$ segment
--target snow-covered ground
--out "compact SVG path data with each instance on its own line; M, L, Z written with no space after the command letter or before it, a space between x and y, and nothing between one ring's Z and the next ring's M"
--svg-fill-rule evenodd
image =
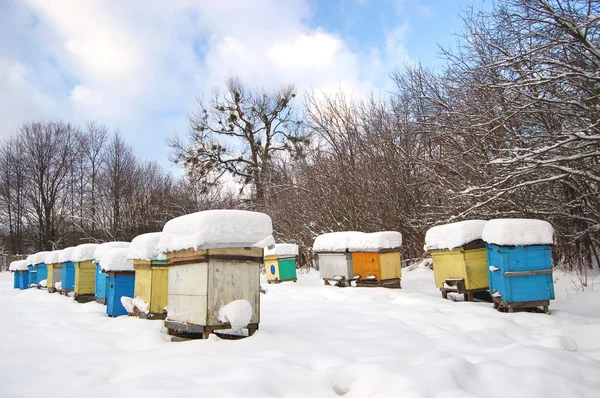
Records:
M252 337L238 341L222 340L214 336L207 340L178 343L167 342L160 321L148 321L130 317L106 318L103 306L95 303L79 304L68 298L36 289L21 291L12 288L12 274L0 273L0 397L54 396L87 398L98 397L337 397L487 397L600 397L600 277L583 293L577 293L572 277L557 273L557 299L551 303L551 315L524 313L498 313L488 304L444 301L434 287L432 271L422 268L404 273L403 290L387 290L379 288L339 288L323 285L316 272L300 275L298 283L269 284L267 295L262 295L260 330Z

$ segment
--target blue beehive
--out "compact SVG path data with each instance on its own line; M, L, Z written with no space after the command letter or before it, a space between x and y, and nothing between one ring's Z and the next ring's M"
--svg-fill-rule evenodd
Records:
M106 305L108 276L107 273L103 272L100 264L98 264L96 268L96 287L95 292L96 302Z
M41 282L47 280L47 267L45 263L45 258L49 252L44 251L42 252L38 252L28 257L28 261L31 266L30 273L30 284L35 284L39 286ZM32 274L35 274L35 278L32 280Z
M94 261L97 265L96 267L95 290L95 297L96 301L102 304L107 304L108 279L108 275L103 269L102 259L104 255L108 253L109 250L119 248L129 248L130 244L129 242L106 242L97 246L96 250L94 252Z
M128 310L122 305L121 298L124 297L133 298L135 289L135 273L133 265L133 260L128 259L129 248L124 247L118 248L110 248L103 251L100 260L100 264L104 273L108 275L108 282L106 298L107 307L106 312L108 316L114 317L128 314Z
M22 290L27 288L28 283L28 275L27 260L17 260L10 263L9 268L10 271L13 272L14 281L13 286L16 289L20 289Z
M75 247L69 247L60 251L58 256L58 260L61 265L61 292L69 292L74 290L75 272L74 262L73 262L71 257Z
M553 228L549 223L539 220L517 219L499 219L489 221L484 228L482 235L487 247L489 286L496 308L506 308L510 312L517 308L543 307L544 312L548 311L549 300L554 299L554 288L552 274L552 258Z
M116 272L110 271L108 275L107 307L106 311L107 315L114 317L128 314L128 312L122 304L121 298L125 296L130 298L134 296L135 282L135 272L125 271Z
M33 284L37 285L37 266L36 266L32 264L28 264L28 281L29 285Z

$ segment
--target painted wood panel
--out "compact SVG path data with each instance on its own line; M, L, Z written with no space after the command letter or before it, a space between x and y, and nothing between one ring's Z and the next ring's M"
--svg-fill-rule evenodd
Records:
M19 281L20 277L19 273L17 272L13 272L13 288L18 289L20 285Z
M168 290L167 319L174 321L192 323L202 325L206 325L207 315L207 300L208 288L207 284L208 276L208 263L204 262L203 263L182 265L176 265L168 267Z
M487 258L487 250L483 248L464 250L464 260L466 272L465 287L467 290L478 289L484 289L489 287L488 267Z
M28 288L29 284L29 272L27 271L20 271L19 273L18 271L19 277L19 288L20 290L24 290Z
M108 276L106 272L102 272L102 268L100 264L97 264L96 267L95 293L96 299L107 299L107 294Z
M75 263L75 277L74 290L78 295L93 294L95 293L96 275L96 265L90 260L87 261Z
M28 281L29 285L38 283L37 276L37 266L33 265L29 265L28 268Z
M47 269L47 265L44 263L40 263L36 265L37 271L37 282L38 286L40 282L44 280L47 280L47 276L48 272Z
M71 291L74 289L75 273L74 263L70 261L61 263L61 279L62 289L67 291Z
M279 277L280 281L284 281L293 280L297 279L296 262L296 258L288 258L284 259L278 259L278 267Z
M47 284L48 288L55 288L55 283L61 281L61 265L58 263L55 264L49 264L48 267Z
M260 283L259 279L260 271L260 265L256 262L238 261L214 259L210 259L208 270L208 286L209 292L207 306L207 319L208 325L217 325L221 323L218 319L218 313L221 307L235 300L239 300L243 299L249 301L253 310L250 323L258 323L260 316Z
M349 279L353 278L354 273L351 253L318 253L319 269L321 278L326 279L330 279L339 276Z
M151 302L151 298L152 278L152 271L149 267L145 267L141 268L136 266L135 269L135 281L134 296L141 298L144 302L149 303Z
M268 256L264 258L265 264L265 268L267 280L279 280L279 267L278 260L277 256Z
M379 253L375 252L353 252L352 255L352 260L354 272L354 276L360 276L361 279L367 279L371 276L375 276L378 281L382 279L380 262L379 259Z
M151 291L151 298L149 311L152 313L163 313L168 303L168 267L158 267L152 266Z
M135 284L135 272L110 272L108 275L107 306L106 311L107 315L115 317L118 316L128 315L127 311L121 303L121 297L133 297Z
M381 272L381 276L383 280L389 279L400 278L402 277L401 262L401 255L399 251L395 251L397 252L380 253Z

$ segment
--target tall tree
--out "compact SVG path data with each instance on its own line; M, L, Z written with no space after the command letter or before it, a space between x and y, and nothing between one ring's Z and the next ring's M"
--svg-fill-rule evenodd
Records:
M187 141L182 141L176 137L169 143L174 150L173 159L176 163L183 163L189 172L203 178L217 178L226 173L232 174L243 187L251 185L253 202L260 208L265 208L266 190L271 178L274 158L279 154L292 154L307 141L301 131L302 123L293 104L296 95L294 86L289 85L270 92L258 89L250 89L242 84L238 78L227 79L225 93L215 92L211 101L207 104L199 100L200 110L190 116L190 133Z

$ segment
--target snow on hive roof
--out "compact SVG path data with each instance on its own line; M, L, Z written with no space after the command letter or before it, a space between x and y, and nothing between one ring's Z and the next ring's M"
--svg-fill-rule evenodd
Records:
M350 239L360 239L366 235L366 233L354 231L345 231L341 232L327 233L317 236L313 244L313 252L344 252L349 249Z
M402 243L402 236L400 232L394 231L382 231L380 232L369 233L362 235L364 236L355 235L350 238L348 248L350 252L367 251L378 251L384 249L396 249L401 247Z
M549 245L553 244L553 240L554 230L550 223L542 220L528 219L495 219L487 222L482 233L482 238L485 242L505 246Z
M33 262L32 264L34 254L30 254L32 255L28 255L25 261L27 261L27 265L33 265Z
M31 264L36 265L41 263L45 263L45 260L46 256L51 252L46 251L42 251L34 254L31 256Z
M271 218L266 214L257 212L237 210L210 210L190 214L175 218L166 223L163 229L163 235L160 239L158 249L163 252L170 252L192 248L196 250L201 249L231 247L264 247L274 245L274 240L272 236L272 225Z
M105 250L101 255L101 260L100 267L105 271L134 271L133 260L129 260L128 257L129 247L116 247Z
M27 260L17 260L12 262L11 262L9 266L9 270L14 272L17 271L25 271L29 268L27 268L28 264Z
M129 248L131 244L128 242L116 241L118 242L107 242L99 244L96 248L93 255L94 262L101 264L103 257L109 250L119 248Z
M158 249L158 245L162 235L161 231L160 232L148 233L137 236L132 241L129 250L128 258L135 260L144 260L148 261L159 260L165 260L166 258L165 254Z
M75 249L75 247L69 247L60 251L58 256L58 260L60 263L72 261L72 256L73 252Z
M476 240L481 239L483 229L487 221L483 220L467 220L433 227L428 230L425 237L424 251L446 249L451 250L465 245Z
M94 243L87 243L76 246L72 253L70 260L74 262L80 262L94 259L94 253L96 249L99 245Z
M297 256L299 252L298 245L294 244L275 244L274 248L264 248L264 256Z
M53 250L55 251L48 252L48 253L45 258L45 261L43 261L47 264L55 264L59 262L58 260L59 254L62 251L60 250Z

